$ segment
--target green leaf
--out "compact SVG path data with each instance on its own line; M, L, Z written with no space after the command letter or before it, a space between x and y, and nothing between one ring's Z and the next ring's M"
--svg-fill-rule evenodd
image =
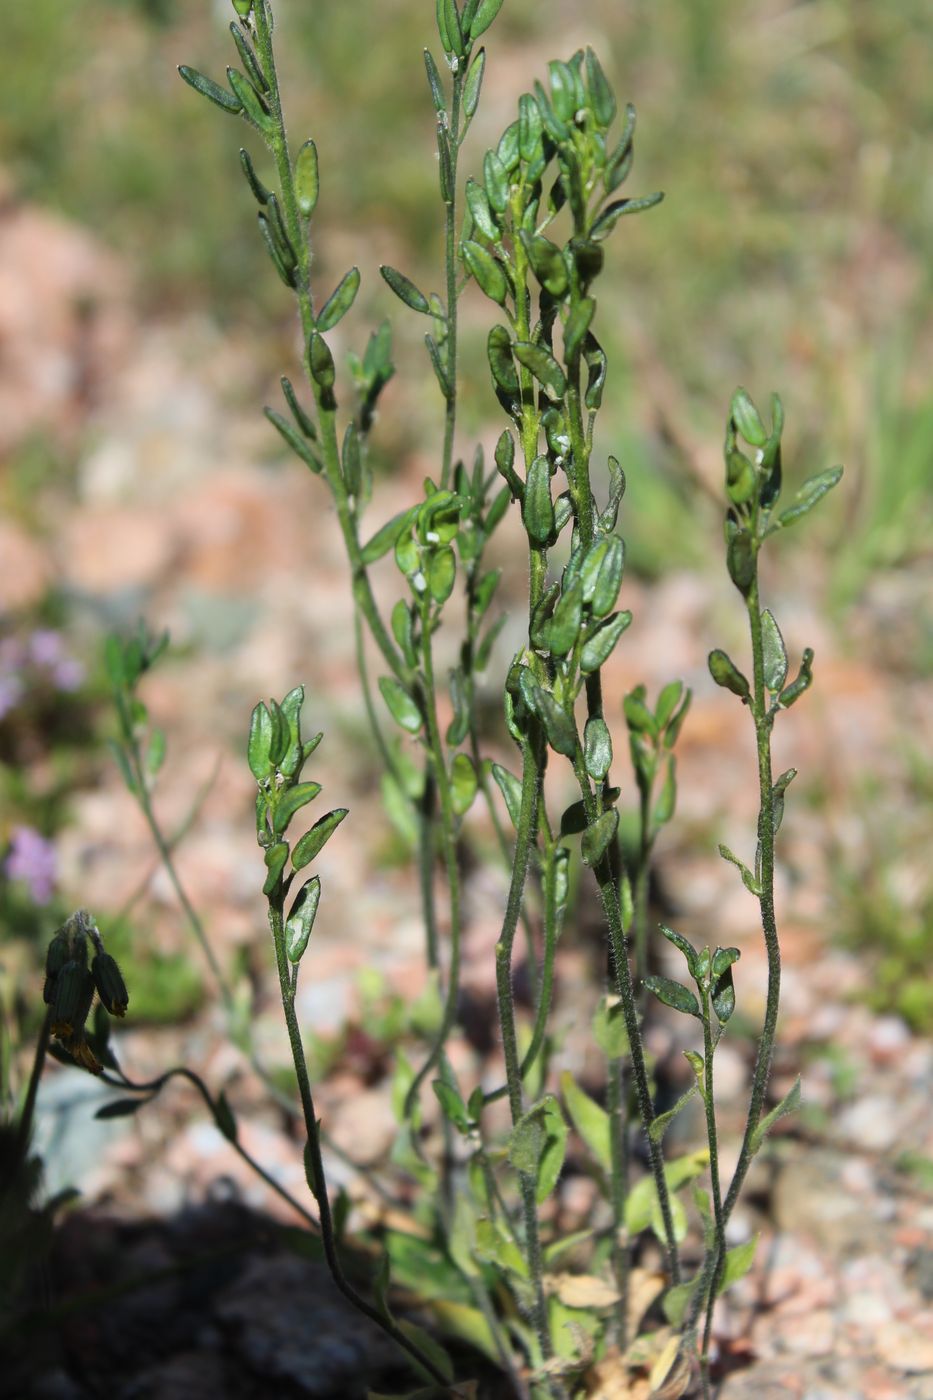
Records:
M627 610L610 616L598 629L589 636L581 651L580 658L580 668L585 675L598 670L607 661L620 637L632 621L632 613Z
M316 875L301 888L285 924L286 953L291 963L298 963L306 950L311 934L321 895L321 879Z
M731 691L744 701L750 701L750 691L749 682L734 664L726 653L720 649L715 649L709 654L708 664L711 675L716 684Z
M590 297L583 297L572 308L564 327L564 360L569 365L578 351L588 331L596 310L596 301Z
M792 503L781 513L772 529L783 528L806 515L827 493L837 485L843 474L843 467L837 466L820 473L809 479L797 493Z
M690 974L696 979L698 953L692 944L682 935L663 924L659 924L660 931L665 938L683 954Z
M773 1109L761 1119L751 1135L750 1142L750 1151L755 1154L760 1148L767 1134L778 1120L794 1112L799 1108L801 1100L801 1082L799 1076L791 1089Z
M426 334L424 339L434 373L444 398L450 400L451 388L447 375L447 371L442 361L439 348L432 335Z
M269 92L269 85L255 54L250 44L237 24L231 23L229 28L243 65L253 86L260 92Z
M557 752L569 758L575 756L577 739L575 723L557 702L552 694L535 681L528 668L524 667L520 669L519 682L522 694L528 706L544 726L550 746Z
M98 1120L105 1120L134 1115L139 1109L151 1101L151 1095L137 1098L122 1098L107 1103L96 1110L94 1117Z
M772 815L773 831L776 836L779 831L782 823L784 809L784 794L787 788L796 776L798 770L791 768L782 773L772 786Z
M451 801L455 813L462 816L468 811L476 796L478 788L478 779L472 760L467 754L462 752L455 755L451 768Z
M539 1164L536 1188L536 1200L539 1205L543 1203L555 1188L564 1163L568 1133L568 1127L554 1094L547 1094L542 1101L542 1121L545 1133L545 1141Z
M446 114L445 100L439 71L432 55L426 47L423 54L427 78L435 110L439 114Z
M513 1238L499 1222L481 1217L476 1223L476 1254L479 1259L492 1264L505 1273L511 1273L522 1279L528 1278L528 1267L521 1250Z
M590 237L599 240L605 239L622 217L644 211L658 205L664 198L663 192L656 192L647 196L623 199L607 206L590 227Z
M203 95L224 111L231 114L238 114L244 109L240 98L194 69L186 65L179 65L178 71L183 80L196 91Z
M756 555L754 541L748 529L732 527L727 536L727 568L731 579L743 596L747 595L756 574Z
M803 654L800 668L797 676L790 686L781 692L779 699L781 707L788 708L812 685L812 666L814 655L812 648L805 648Z
M270 757L272 738L272 718L264 702L259 702L252 711L250 725L247 753L250 770L257 781L263 781L271 777L273 769Z
M667 1290L662 1303L662 1308L666 1319L670 1325L676 1329L680 1329L686 1316L691 1301L699 1283L699 1278L677 1285Z
M359 435L355 422L351 421L347 424L341 448L341 470L348 493L356 498L360 495L363 482L363 465Z
M760 1236L755 1235L745 1242L726 1251L724 1264L717 1291L720 1294L724 1293L731 1285L746 1275L752 1267Z
M509 283L503 266L489 251L480 244L472 240L466 240L462 246L462 255L467 268L482 291L492 300L503 306L509 293Z
M668 978L652 974L644 978L644 986L668 1006L683 1013L702 1019L699 1003L693 993L687 988Z
M311 375L319 387L326 392L332 389L335 379L335 367L332 354L324 338L315 330L311 335L309 343L308 358Z
M384 556L393 548L401 534L413 521L419 508L417 505L400 512L379 529L361 550L361 560L364 565L370 565Z
M585 54L586 73L592 111L597 121L602 127L607 128L611 125L617 110L615 97L598 60L592 49L588 47Z
M474 41L490 27L502 6L504 0L481 0L469 27L469 38Z
M453 1085L442 1079L434 1079L431 1084L440 1105L445 1118L455 1126L460 1132L465 1133L470 1131L471 1123L469 1114L460 1094Z
M269 422L273 425L290 448L315 474L320 474L323 465L316 452L307 439L282 415L267 405L263 411Z
M491 769L493 778L501 792L514 827L518 831L521 802L522 785L520 781L506 769L495 762Z
M317 327L319 331L325 332L333 328L349 310L355 300L360 284L360 273L358 268L354 266L346 273L337 287L321 309L317 317Z
M698 1086L695 1081L680 1097L672 1108L656 1116L649 1127L648 1133L651 1140L656 1143L661 1142L667 1129L673 1120L689 1102L697 1091Z
M676 806L677 789L676 780L676 758L671 754L667 761L663 786L661 792L652 812L652 820L654 827L658 829L670 821L674 814Z
M293 255L287 254L283 255L282 248L273 231L273 226L270 221L263 213L258 213L257 220L259 228L268 253L284 285L293 289L296 284L296 265Z
M530 94L522 94L519 99L519 116L518 145L520 158L527 163L534 161L540 153L543 123L538 105Z
M389 265L380 265L379 271L387 284L396 295L411 309L420 313L430 315L431 309L428 300L410 279Z
M595 1041L603 1053L608 1059L619 1059L628 1055L630 1050L629 1039L625 1021L624 1010L620 998L604 996L593 1019L592 1028Z
M494 382L505 395L518 396L520 389L518 376L514 363L511 337L506 327L501 325L494 325L489 332L487 343L487 357ZM504 439L512 440L508 433L504 432L500 438L500 445ZM497 447L496 462L501 473L500 455ZM520 499L521 488L512 492ZM514 457L514 443L512 443L512 454Z
M718 948L713 956L711 966L711 995L714 1010L720 1023L724 1024L729 1020L735 1009L735 995L733 981L732 966L740 956L740 952L736 947Z
M551 353L542 346L530 341L517 341L513 348L515 358L530 371L554 399L561 399L566 391L566 380L562 369Z
M489 150L484 158L484 187L491 209L498 214L503 214L508 206L510 188L508 174L497 153Z
M584 585L584 598L589 602L593 615L597 617L606 616L613 608L620 589L624 567L624 543L620 537L613 535L608 537L606 549L590 588L586 562L583 569Z
M240 102L244 115L265 135L271 135L275 127L274 121L264 102L246 76L229 66L226 71L229 84L235 96Z
M533 271L542 286L555 297L561 297L567 288L568 282L567 268L561 250L552 242L542 235L533 235L522 229L520 238Z
M584 733L584 756L586 769L590 777L599 783L607 776L612 760L612 743L610 731L603 718L598 716L593 716L587 720Z
M468 70L463 90L462 102L465 115L468 121L474 116L478 106L484 73L486 56L485 49L481 47L472 61Z
M456 575L456 558L453 550L447 545L432 552L425 570L430 594L436 604L441 605L449 598L454 586Z
M412 697L399 681L391 677L380 677L378 684L384 700L392 716L401 727L411 734L419 733L422 726L422 717L420 709Z
M267 868L267 872L261 892L268 897L273 895L278 885L288 857L288 845L284 842L278 842L266 849L264 853L264 861Z
M554 511L551 496L551 467L546 455L536 456L528 470L522 503L522 516L526 531L532 543L542 547L550 541L554 528Z
M145 767L149 775L153 777L157 775L164 762L166 751L166 738L163 730L156 728L151 731L145 758Z
M618 810L614 808L603 813L593 823L588 826L582 837L581 852L584 864L591 867L596 866L603 857L614 839L618 828L619 818Z
M489 200L485 191L471 176L467 181L465 191L467 204L473 219L475 227L484 237L494 242L499 239L499 230L493 216Z
M509 1138L508 1155L511 1166L524 1175L536 1177L546 1141L546 1132L542 1115L534 1106L520 1118L512 1130Z
M755 897L760 897L762 892L761 887L749 868L724 844L720 844L718 848L721 857L736 866L740 871L744 885Z
M309 139L301 147L295 161L294 179L295 193L300 213L307 219L311 217L318 201L320 186L318 157L315 142Z
M765 684L770 692L779 692L784 685L787 677L788 665L787 653L780 630L770 610L766 609L761 614L761 626Z
M292 864L295 871L303 868L316 858L334 832L348 814L348 808L337 808L323 817L299 840L292 853Z
M313 441L317 440L317 430L314 423L305 411L299 401L292 385L287 377L282 376L280 380L286 402L295 420L297 427L304 436Z
M573 1126L600 1166L608 1173L612 1168L610 1139L611 1123L608 1113L577 1085L569 1071L563 1071L560 1081L562 1095Z
M744 388L740 387L734 393L731 404L731 417L742 437L751 445L759 448L764 447L768 440L768 436L756 407Z
M276 835L282 835L294 815L303 807L315 799L321 790L321 784L309 780L286 790L280 795L274 814L273 829Z

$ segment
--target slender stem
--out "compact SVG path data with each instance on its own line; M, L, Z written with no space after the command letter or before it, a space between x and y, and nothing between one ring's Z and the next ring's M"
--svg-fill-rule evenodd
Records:
M346 1299L390 1336L437 1384L446 1385L445 1377L429 1358L389 1317L361 1297L347 1279L339 1258L321 1150L320 1125L316 1116L307 1064L295 1007L295 996L285 949L284 916L281 903L270 903L269 915L283 1008L302 1107L306 1134L305 1165L309 1186L318 1205L322 1241L326 1260L335 1285Z
M704 1097L709 1153L714 1226L714 1250L717 1261L705 1306L706 1312L700 1361L704 1398L709 1396L709 1347L718 1276L724 1260L726 1247L725 1226L721 1194L714 1092L714 1044L710 1019L710 996L707 987L701 987L704 1037Z
M655 1116L650 1090L642 1037L635 1000L617 885L613 877L611 860L605 855L593 869L608 926L615 978L622 1006L629 1042L635 1088L663 1222L671 1277L674 1284L680 1283L681 1271L668 1189L660 1144L653 1141L648 1130ZM598 805L586 772L582 748L578 740L574 767L580 788L588 823L593 822L598 815Z
M628 1308L630 1273L630 1259L625 1221L625 1209L628 1193L629 1162L627 1098L624 1079L624 1058L609 1058L607 1065L607 1105L610 1121L610 1152L611 1156L610 1197L613 1219L612 1264L616 1286L620 1296L617 1308L617 1344L623 1351L628 1343Z
M447 359L446 370L447 388L441 482L441 487L446 489L450 485L457 409L458 307L457 260L457 183L460 137L460 114L464 75L461 64L453 74L450 122L450 142L451 184L449 201L445 202L445 240Z
M15 1160L20 1163L25 1162L27 1155L38 1090L50 1039L52 1008L48 1006L40 1030L27 1089L18 1123L16 1145Z
M523 765L522 789L513 869L503 924L496 950L497 1000L512 1126L519 1122L524 1111L524 1098L515 1022L511 969L512 952L532 846L537 832L538 812L543 772L543 749L540 733L534 733L522 745ZM533 1174L518 1172L523 1209L525 1253L534 1300L532 1307L533 1322L542 1357L547 1360L552 1353L543 1285L543 1267L538 1222L535 1178Z
M650 860L653 843L650 836L651 784L639 783L640 806L639 811L640 833L638 866L635 875L635 885L633 893L635 916L634 922L635 942L635 973L641 1002L643 999L643 982L648 970L647 954L648 936L648 903Z
M454 811L444 749L438 721L433 657L431 603L426 592L421 603L422 661L428 748L439 802L441 819L441 840L450 900L450 959L448 969L448 985L442 1024L428 1058L414 1079L406 1097L405 1110L408 1114L427 1075L438 1062L455 1023L458 1002L461 947L461 897L459 868L457 854L457 819Z

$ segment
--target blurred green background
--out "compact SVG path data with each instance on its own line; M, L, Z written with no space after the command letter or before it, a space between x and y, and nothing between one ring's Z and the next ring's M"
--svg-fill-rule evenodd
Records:
M634 482L627 525L631 568L649 580L678 565L717 569L719 443L729 394L741 381L761 403L779 388L788 413L788 484L841 460L847 467L844 487L796 545L840 644L910 689L933 677L933 270L929 253L933 211L933 12L927 0L584 0L507 0L490 38L484 98L463 162L468 174L513 116L517 97L553 58L591 42L620 95L640 111L632 194L664 189L662 209L628 224L614 240L603 281L602 333L613 370L602 432ZM0 138L6 198L44 206L87 228L129 266L141 319L201 314L247 347L265 380L281 365L292 335L292 308L265 260L235 153L246 129L181 86L174 67L185 61L220 79L230 57L228 0L32 0L9 8L3 20L8 61L0 91ZM370 5L278 0L282 76L295 138L316 137L323 167L316 274L330 288L353 260L365 276L355 325L395 319L400 367L419 380L428 374L417 337L377 277L378 262L392 262L429 289L440 284L441 255L432 116L419 51L436 43L432 0L390 0ZM905 897L883 875L891 853L922 846L931 772L915 736L905 735L901 785L867 777L856 803L876 846L871 872L835 867L844 936L880 951L877 1005L899 1009L918 1027L933 1027L930 993L901 992L924 981L933 938L933 892ZM28 523L38 489L67 490L81 443L47 445L40 435L16 447L3 476L3 506ZM26 819L52 837L67 813L54 797L31 798L13 740L5 749L3 785ZM492 406L482 362L483 323L466 311L463 348L477 371L464 397L463 436L487 425ZM419 401L384 425L379 446L385 470L417 448L426 419ZM61 791L73 775L51 729L43 742L58 755ZM90 702L100 702L91 667Z

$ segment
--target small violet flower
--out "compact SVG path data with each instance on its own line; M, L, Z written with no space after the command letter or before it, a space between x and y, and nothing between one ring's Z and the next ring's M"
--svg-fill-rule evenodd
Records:
M5 873L9 879L21 881L28 886L30 894L36 904L45 905L49 903L53 894L56 876L56 855L54 845L33 828L22 826L13 828L9 852L5 861Z

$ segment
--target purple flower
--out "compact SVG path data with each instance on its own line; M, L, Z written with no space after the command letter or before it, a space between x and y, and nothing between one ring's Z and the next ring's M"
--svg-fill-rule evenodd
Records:
M19 826L14 828L5 865L6 875L13 880L20 880L28 886L32 898L36 904L45 905L50 902L54 889L56 874L56 855L54 845L33 828Z

